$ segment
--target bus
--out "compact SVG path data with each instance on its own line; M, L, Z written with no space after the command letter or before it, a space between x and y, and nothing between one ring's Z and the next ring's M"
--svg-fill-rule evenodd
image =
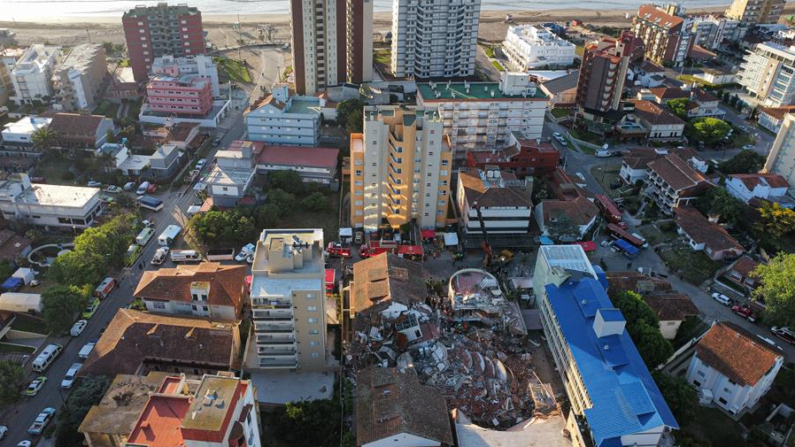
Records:
M638 248L632 245L628 242L622 239L616 239L612 245L620 250L624 256L630 259L633 259L637 257L640 251Z
M611 237L615 239L622 239L627 242L638 248L642 248L645 242L633 236L626 231L615 224L610 223L606 229L606 233Z
M171 250L170 254L172 262L200 262L202 259L202 255L194 250Z
M603 194L597 194L595 197L595 202L605 219L609 222L617 225L624 229L628 228L622 220L622 214L615 204L610 198Z
M149 209L155 212L161 210L164 206L163 201L160 200L153 197L147 196L143 196L137 199L140 207L144 208Z

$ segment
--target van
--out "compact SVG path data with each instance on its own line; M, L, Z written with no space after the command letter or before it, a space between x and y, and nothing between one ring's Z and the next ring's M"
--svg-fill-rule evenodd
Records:
M95 346L96 343L92 341L84 345L79 352L78 355L79 358L84 360L87 359L90 354L93 350Z
M202 255L194 250L174 250L170 252L172 262L200 262L202 259Z
M61 352L63 348L61 345L55 344L48 344L44 349L35 359L32 364L32 368L34 371L41 372L45 371L54 361Z
M95 288L94 292L94 296L104 300L114 289L116 285L116 280L111 277L106 277L100 284L100 285Z
M146 181L142 183L141 183L136 192L138 196L139 195L143 195L146 194L150 186L150 182Z
M144 228L139 234L136 238L136 243L141 246L145 246L151 239L154 234L154 230L151 228Z

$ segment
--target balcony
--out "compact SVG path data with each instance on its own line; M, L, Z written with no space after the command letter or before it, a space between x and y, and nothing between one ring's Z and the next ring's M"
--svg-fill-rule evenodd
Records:
M296 368L298 363L297 362L297 358L293 355L289 356L285 356L284 358L279 358L278 356L274 356L260 357L259 362L259 366L263 368Z
M281 333L294 333L294 328L292 322L286 323L278 322L268 323L256 321L254 323L256 333L266 332Z
M253 319L256 321L293 321L293 316L292 309L283 309L269 310L253 309Z

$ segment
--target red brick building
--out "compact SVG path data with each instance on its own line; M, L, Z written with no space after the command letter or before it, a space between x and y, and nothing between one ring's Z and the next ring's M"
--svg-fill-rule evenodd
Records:
M510 146L501 150L491 151L467 151L466 158L466 166L483 170L487 166L497 166L501 170L513 172L518 178L548 174L554 172L560 161L560 154L550 142L540 142L536 140L518 139L512 137Z

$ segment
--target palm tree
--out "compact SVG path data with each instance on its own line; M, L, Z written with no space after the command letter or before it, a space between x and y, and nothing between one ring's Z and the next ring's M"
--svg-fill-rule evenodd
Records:
M53 145L57 137L57 132L53 130L48 127L42 127L34 131L31 135L31 139L35 147L44 151L49 150Z

